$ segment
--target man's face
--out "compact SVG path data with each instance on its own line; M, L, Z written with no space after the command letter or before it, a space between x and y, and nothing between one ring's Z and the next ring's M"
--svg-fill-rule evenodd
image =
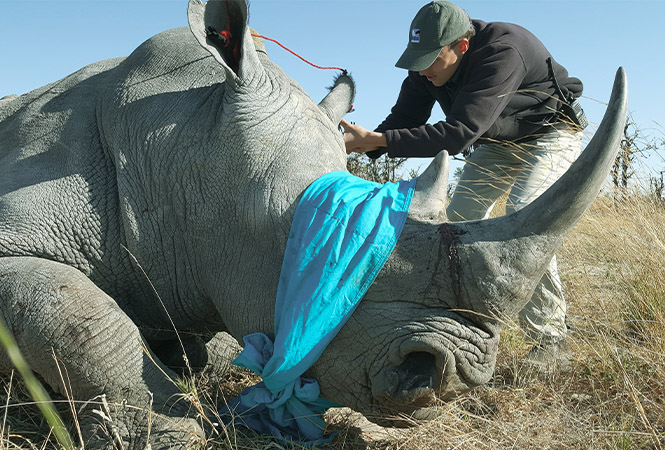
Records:
M467 50L469 44L467 39L462 39L444 47L435 60L428 68L419 72L420 75L425 77L437 87L443 86L453 75L461 62L462 57Z

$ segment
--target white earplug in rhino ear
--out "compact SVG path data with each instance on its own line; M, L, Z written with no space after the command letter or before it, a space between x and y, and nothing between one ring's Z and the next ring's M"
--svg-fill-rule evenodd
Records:
M427 168L417 179L416 186L409 213L410 218L421 221L441 223L447 221L446 213L448 184L449 158L448 152L444 150L439 153L433 160Z
M200 45L204 48L224 67L228 80L238 84L247 84L256 78L257 73L264 70L259 61L248 24L248 6L246 0L209 0L205 2L201 0L190 0L188 6L188 20L190 29Z

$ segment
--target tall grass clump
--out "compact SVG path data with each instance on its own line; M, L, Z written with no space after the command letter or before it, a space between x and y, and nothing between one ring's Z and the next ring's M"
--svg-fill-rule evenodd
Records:
M624 215L630 214L635 220L625 222L623 228L622 251L623 263L621 269L621 276L617 280L617 285L625 294L625 307L624 315L629 329L633 331L636 339L662 354L665 348L665 204L636 197L613 203L614 208L624 208Z
M662 448L665 444L665 267L662 263L665 259L665 204L642 193L623 195L618 199L611 195L601 196L568 237L562 249L565 280L570 290L571 320L574 331L572 339L578 351L577 364L587 373L583 380L589 393L597 399L599 418L597 434L615 435L612 448Z
M665 203L655 201L642 195L637 195L615 200L608 196L599 198L594 205L590 215L578 228L578 240L586 242L586 251L591 252L596 262L591 270L598 275L604 275L614 289L606 293L616 301L607 306L616 310L618 318L622 320L623 329L634 342L662 354L665 346ZM571 240L577 239L572 235Z

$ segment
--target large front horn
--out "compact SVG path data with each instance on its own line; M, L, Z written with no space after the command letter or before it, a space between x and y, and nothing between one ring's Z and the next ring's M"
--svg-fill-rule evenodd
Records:
M460 306L482 312L499 315L513 316L524 307L554 254L565 236L575 225L597 196L605 181L612 165L623 134L627 111L627 81L624 69L620 68L617 72L609 105L600 126L585 150L564 175L535 201L517 212L495 219L445 225L455 227L454 244L459 255L462 274L458 277L461 284Z

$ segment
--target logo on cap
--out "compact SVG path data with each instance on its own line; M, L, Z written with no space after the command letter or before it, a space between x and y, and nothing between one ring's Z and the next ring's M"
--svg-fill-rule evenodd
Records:
M411 38L410 42L413 43L419 43L420 41L420 29L412 29L411 32Z

